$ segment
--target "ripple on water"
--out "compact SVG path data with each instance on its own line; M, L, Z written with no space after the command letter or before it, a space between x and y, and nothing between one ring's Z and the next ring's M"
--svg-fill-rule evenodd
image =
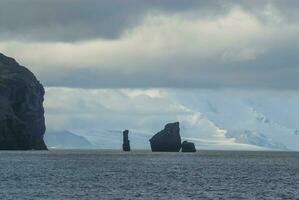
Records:
M1 199L294 199L299 198L299 153L283 152L237 152L201 151L193 154L171 153L154 153L143 151L124 153L117 151L61 151L35 152L0 152L0 193Z

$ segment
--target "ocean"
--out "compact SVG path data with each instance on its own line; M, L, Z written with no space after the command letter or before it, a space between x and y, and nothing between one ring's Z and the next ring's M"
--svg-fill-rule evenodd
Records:
M43 151L12 152L0 151L0 198L12 200L21 199L29 200L59 199L63 200L72 199L105 199L113 199L117 200L130 199L174 199L178 200L193 199L299 199L299 152L250 152L228 151L200 151L196 153L154 153L147 151L134 151L126 153L115 150L52 150L47 152Z

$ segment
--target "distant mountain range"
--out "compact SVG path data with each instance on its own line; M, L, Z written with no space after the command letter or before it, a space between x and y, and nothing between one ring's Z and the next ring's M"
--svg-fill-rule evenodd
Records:
M91 149L96 147L90 143L85 137L77 135L69 131L65 130L61 130L59 131L47 131L44 137L45 143L47 144L48 148L67 149Z
M84 102L84 105L88 105L87 110L82 116L71 113L67 118L68 126L63 128L82 137L90 143L94 148L105 149L122 149L122 132L125 128L130 130L129 137L131 149L150 149L149 139L156 133L163 129L164 125L171 122L180 121L181 138L195 143L197 149L226 150L299 150L299 127L298 123L299 103L299 95L286 93L286 94L268 92L268 93L259 92L247 93L238 91L178 90L162 89L156 91L160 95L150 97L145 94L132 98L128 98L124 101L131 107L127 109L125 105L114 106L115 102L122 102L127 94L123 91L120 96L117 92L105 91L105 95L101 96L90 96L96 100ZM96 114L92 113L91 117L87 119L83 117L94 109L99 107L111 108L111 110L102 110ZM114 98L112 106L107 100L97 104L98 100L105 99L106 92ZM76 101L72 105L77 105L81 101ZM76 98L67 100L80 99L80 95ZM60 147L64 147L68 144L61 144ZM64 108L57 108L58 111Z
M216 140L220 138L227 140L231 139L233 143L251 145L268 149L285 150L299 150L299 132L297 129L297 123L294 123L294 119L298 119L296 109L298 108L292 104L283 96L267 96L267 94L258 96L242 95L236 95L233 93L210 92L210 93L191 94L185 95L189 98L181 98L180 103L187 108L193 111L195 116L200 116L200 123L186 124L186 131L189 137L200 138L205 137Z

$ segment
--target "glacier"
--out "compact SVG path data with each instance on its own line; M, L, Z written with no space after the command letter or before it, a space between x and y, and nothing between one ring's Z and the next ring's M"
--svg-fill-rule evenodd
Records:
M120 149L122 142L122 133L123 129L129 129L132 149L150 149L148 139L154 134L163 128L166 123L180 120L182 137L195 143L197 149L218 150L274 150L299 151L299 127L297 123L299 110L299 93L292 91L244 91L228 90L170 89L94 89L46 88L46 99L45 103L47 126L51 128L58 127L73 132L86 138L95 146L102 149Z

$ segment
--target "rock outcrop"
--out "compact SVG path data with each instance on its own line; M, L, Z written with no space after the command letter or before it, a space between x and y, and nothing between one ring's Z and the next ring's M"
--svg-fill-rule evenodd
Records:
M196 152L196 149L194 143L186 141L184 141L181 146L182 148L182 152Z
M9 58L0 53L0 150L29 150L33 149L38 150L43 150L47 149L43 139L45 128L44 110L43 106L44 88L30 71L24 67L19 65L13 58Z
M171 123L166 125L164 129L153 136L150 140L151 147L152 151L157 152L155 151L166 152L179 152L181 148L181 140L180 133L179 122L174 122L176 123Z
M131 150L130 146L130 142L128 138L129 131L128 130L124 130L126 131L123 131L123 143L122 148L123 146L123 151L130 151Z

